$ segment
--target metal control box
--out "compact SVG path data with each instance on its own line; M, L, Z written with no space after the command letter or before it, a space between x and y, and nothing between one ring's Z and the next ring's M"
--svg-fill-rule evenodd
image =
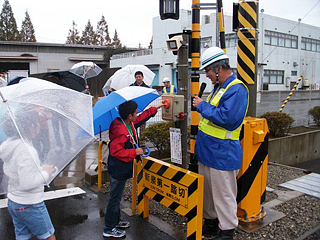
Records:
M162 97L162 101L166 101L168 103L166 106L162 107L162 119L164 120L179 121L184 119L184 96L182 95L171 95L163 94Z

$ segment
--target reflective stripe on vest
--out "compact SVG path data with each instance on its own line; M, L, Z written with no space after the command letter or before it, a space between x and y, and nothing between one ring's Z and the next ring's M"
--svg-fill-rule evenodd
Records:
M170 88L170 94L173 95L174 93L174 85L171 85ZM166 95L167 93L166 86L165 88L164 86L163 90Z
M239 138L242 126L244 120L243 118L242 122L238 128L233 131L229 131L212 123L212 122L202 117L199 123L199 130L200 130L208 135L221 139L239 140ZM220 88L211 101L210 104L215 106L217 107L221 98L226 91L232 86L236 84L241 84L246 88L248 93L248 89L245 84L241 81L237 79L235 79L225 88ZM207 98L206 102L209 102L211 97L212 97L213 91ZM246 114L248 109L248 103L247 105L246 112L244 116L244 118ZM249 99L249 94L248 97Z

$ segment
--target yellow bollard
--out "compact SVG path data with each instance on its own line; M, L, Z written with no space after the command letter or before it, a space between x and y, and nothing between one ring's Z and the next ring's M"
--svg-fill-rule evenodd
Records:
M99 142L98 153L98 189L100 190L102 186L102 151L103 141L101 141Z
M133 166L133 170L132 187L132 203L131 207L132 211L132 215L135 215L136 213L136 196L137 180L137 162L135 158L134 160Z
M266 213L261 206L266 194L267 174L268 150L268 128L266 119L262 119L249 117L246 117L244 121L242 132L240 138L243 150L243 160L241 169L239 171L237 179L238 191L237 197L238 207L237 215L239 220L246 223L256 221L265 217Z

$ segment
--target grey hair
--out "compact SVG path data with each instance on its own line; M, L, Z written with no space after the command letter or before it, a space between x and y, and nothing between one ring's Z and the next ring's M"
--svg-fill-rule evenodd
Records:
M225 59L221 60L217 62L216 62L209 67L215 72L215 68L218 67L218 70L221 66L224 69L229 70L230 68L229 61L228 59Z

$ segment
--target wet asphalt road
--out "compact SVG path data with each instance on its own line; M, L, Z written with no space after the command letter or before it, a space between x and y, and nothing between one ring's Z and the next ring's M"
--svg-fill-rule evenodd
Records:
M66 168L54 181L50 190L55 190L75 187L79 187L84 190L87 194L72 196L51 200L45 201L47 208L56 231L55 233L57 240L84 240L107 239L102 236L104 221L104 214L107 203L107 198L110 194L97 193L91 190L83 183L85 175L85 171L91 164L97 160L98 144L96 141L83 153ZM167 234L155 227L154 225L138 216L129 216L122 211L122 219L130 221L131 225L126 231L127 235L124 239L131 240L169 240L174 239ZM0 240L15 240L13 223L6 207L0 210Z
M57 240L81 240L106 239L102 235L104 220L104 213L107 199L105 194L96 193L88 189L81 188L87 192L85 194L45 201L54 226L56 231L56 236ZM129 216L122 212L122 219L125 220L130 221L131 225L126 231L127 235L124 239L131 240L142 240L146 239L151 240L169 240L174 239L147 221L138 216ZM6 208L4 209L0 209L0 240L14 240L14 230L11 218Z

